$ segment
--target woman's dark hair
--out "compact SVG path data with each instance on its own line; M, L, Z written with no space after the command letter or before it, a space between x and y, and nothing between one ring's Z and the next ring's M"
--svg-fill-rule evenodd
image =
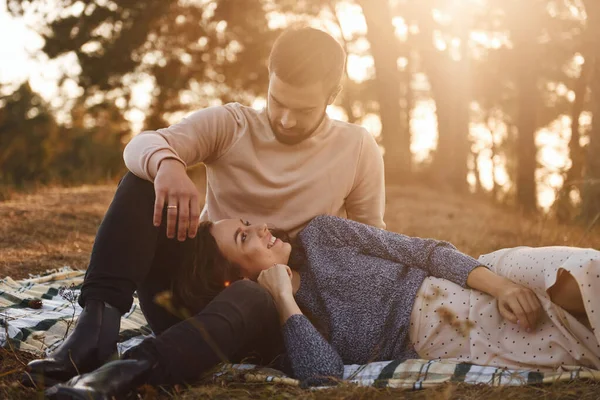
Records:
M172 288L173 295L176 302L194 314L203 308L221 291L229 284L240 279L240 272L239 267L228 261L223 255L210 231L213 223L209 221L204 221L199 224L196 237L185 242L185 246L192 246L184 249L184 259L173 281Z
M184 246L192 246L184 248L184 259L176 275L171 288L174 299L178 306L182 306L193 314L197 313L230 284L242 278L240 268L226 259L219 248L215 239L210 232L213 222L205 221L199 224L196 237L185 242ZM289 235L284 231L277 229L270 229L271 233L282 241L289 242Z
M185 258L173 281L172 289L173 297L177 307L184 307L192 316L200 311L226 287L233 282L241 279L240 267L227 260L218 247L217 243L210 231L213 223L209 221L200 222L196 236L193 240L188 240L183 244L194 248L184 248ZM308 310L302 309L302 311L324 337L329 340L329 329L323 322L316 319ZM289 234L281 229L269 228L272 235L285 242L292 243L293 247L301 248L300 243L291 240ZM304 262L302 251L296 253L296 257L291 257L289 267L295 270L299 270Z

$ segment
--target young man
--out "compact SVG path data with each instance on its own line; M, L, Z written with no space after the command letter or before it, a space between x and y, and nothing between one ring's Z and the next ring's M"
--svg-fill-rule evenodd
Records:
M172 366L169 360L174 354L186 352L186 340L211 340L217 349L207 346L205 351L219 353L227 358L242 356L249 350L258 350L263 355L280 350L273 339L278 337L277 312L269 296L254 282L237 282L225 289L197 315L184 322L153 302L157 293L171 289L171 277L188 253L195 251L194 240L199 220L238 218L251 221L268 220L294 235L315 216L325 214L340 216L383 228L384 196L383 161L375 140L364 128L328 118L325 110L338 94L345 61L344 50L331 36L315 28L288 29L275 42L269 60L270 77L267 107L262 112L235 103L201 110L168 128L144 132L131 140L124 152L125 163L131 172L124 177L99 230L79 301L84 309L73 333L62 346L48 358L30 363L31 376L64 381L75 375L94 369L106 361L114 351L119 329L119 318L131 308L133 291L137 290L144 313L153 332L169 337L168 343L182 343L178 349L168 348L159 338L145 341L144 348L135 358L150 358L168 368L170 375L185 380L219 360L202 354L190 355L188 365ZM207 166L206 205L200 214L198 193L185 168L201 162ZM198 335L197 326L203 326L209 338ZM144 373L149 367L143 363L137 366ZM130 384L136 373L125 379Z

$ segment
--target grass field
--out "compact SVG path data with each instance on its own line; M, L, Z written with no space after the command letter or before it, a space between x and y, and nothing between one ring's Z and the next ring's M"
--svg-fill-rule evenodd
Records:
M410 235L449 240L465 253L476 256L504 247L560 245L600 248L600 233L598 227L590 231L585 227L562 225L543 217L527 218L512 210L492 205L488 200L474 196L439 192L420 186L389 187L387 193L386 221L390 230ZM47 188L30 194L18 194L0 204L0 275L19 279L53 268L65 266L84 269L87 265L96 230L114 194L115 185ZM274 398L330 399L395 398L418 399L580 399L600 399L600 382L572 382L534 387L492 388L486 386L446 385L418 392L345 386L325 391L306 391L294 388L262 385L207 385L186 390L174 395L158 392L149 388L145 393L144 398L214 399L245 398L259 399ZM40 394L19 385L18 378L23 367L32 356L0 348L0 399L42 399Z

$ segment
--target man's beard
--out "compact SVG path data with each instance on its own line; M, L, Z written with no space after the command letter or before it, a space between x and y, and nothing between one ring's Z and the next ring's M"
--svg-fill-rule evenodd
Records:
M280 143L288 145L295 145L311 137L318 128L322 123L326 115L326 111L324 110L323 114L319 120L312 129L308 129L305 133L299 134L289 135L285 135L280 134L278 129L273 123L268 117L271 129L275 137Z

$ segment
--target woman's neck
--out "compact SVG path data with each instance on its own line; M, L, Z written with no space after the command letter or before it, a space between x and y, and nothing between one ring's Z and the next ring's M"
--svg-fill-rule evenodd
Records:
M300 287L301 283L301 277L299 272L295 270L292 270L292 290L294 295L297 293Z

